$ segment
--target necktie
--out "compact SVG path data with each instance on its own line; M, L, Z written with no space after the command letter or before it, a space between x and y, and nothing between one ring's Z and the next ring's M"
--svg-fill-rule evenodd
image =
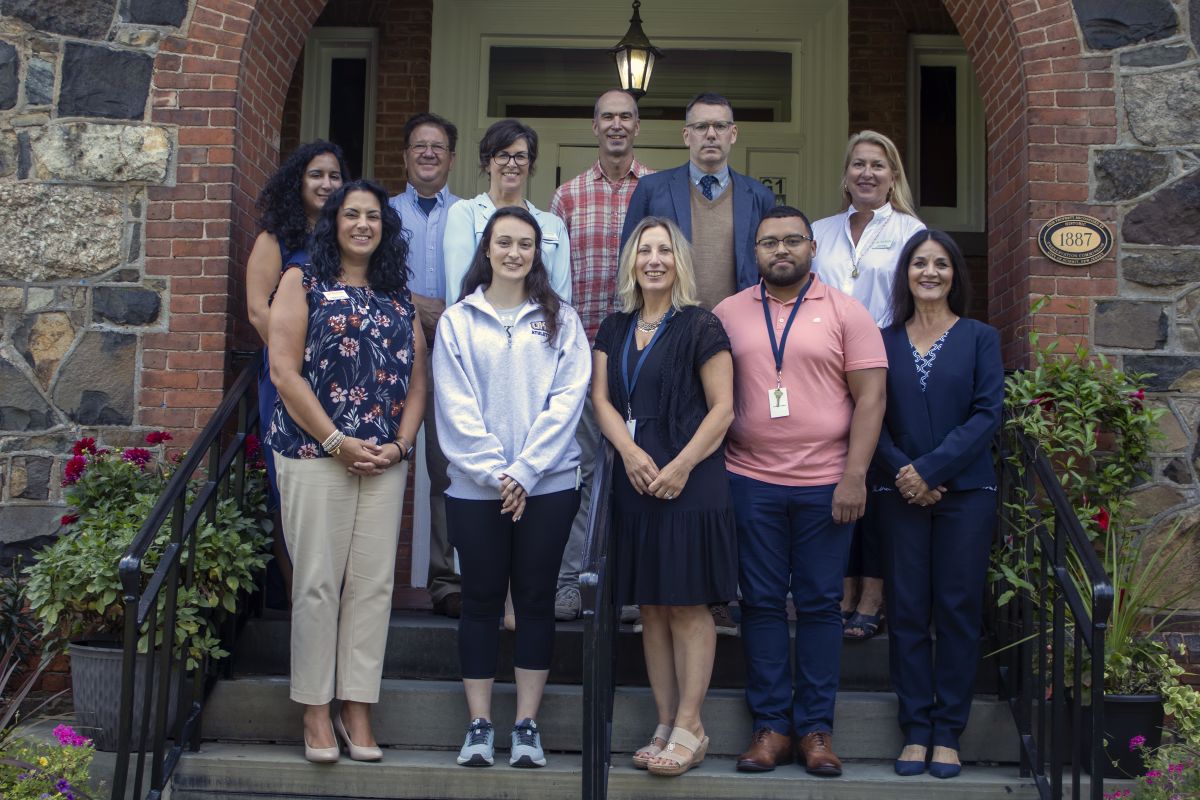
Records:
M714 175L704 175L699 182L702 193L706 200L712 201L714 198L713 190L719 181Z

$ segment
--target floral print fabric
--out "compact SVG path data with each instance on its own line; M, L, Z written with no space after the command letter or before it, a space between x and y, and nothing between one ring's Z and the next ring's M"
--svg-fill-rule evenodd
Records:
M379 293L369 287L351 286L336 280L322 281L305 268L303 282L308 301L309 317L301 374L337 428L348 436L379 444L395 439L410 380L414 344L412 323L415 315L410 292ZM327 457L319 442L309 435L290 417L281 399L276 401L268 434L268 445L284 457L305 459Z

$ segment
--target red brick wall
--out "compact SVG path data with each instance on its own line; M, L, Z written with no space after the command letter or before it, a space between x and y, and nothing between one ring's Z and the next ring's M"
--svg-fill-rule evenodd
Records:
M432 24L431 0L394 0L386 4L372 0L331 0L316 22L315 26L372 27L379 29L379 65L376 116L374 177L394 195L403 190L405 182L403 159L403 125L410 116L418 112L428 110ZM280 152L285 154L299 144L300 106L303 83L303 65L301 57L292 76L283 113Z

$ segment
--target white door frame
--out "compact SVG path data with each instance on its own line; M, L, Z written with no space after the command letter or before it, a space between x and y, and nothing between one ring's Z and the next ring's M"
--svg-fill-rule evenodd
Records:
M792 118L789 122L739 122L739 140L731 159L732 168L756 176L786 172L797 189L787 196L815 219L838 211L843 156L848 133L848 0L658 0L643 10L645 33L669 55L670 48L775 49L793 51ZM459 127L458 157L449 182L454 193L470 197L487 187L478 170L477 144L483 132L497 118L487 117L488 47L498 43L608 48L625 33L630 7L627 0L595 0L583 4L558 0L433 0L430 107ZM595 146L588 121L565 119L525 119L539 134L539 169L530 181L529 197L536 206L546 208L553 190L558 146ZM638 146L678 147L682 142L681 121L643 120Z

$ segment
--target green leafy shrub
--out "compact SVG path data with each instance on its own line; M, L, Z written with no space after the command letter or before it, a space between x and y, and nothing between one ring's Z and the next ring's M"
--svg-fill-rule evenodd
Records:
M55 743L21 739L15 740L8 749L0 751L0 796L6 800L42 800L46 798L57 800L87 800L88 796L85 790L94 753L90 740L81 736L68 726L60 725L54 729Z
M69 486L66 496L71 513L63 517L64 530L54 543L41 551L29 572L27 596L35 614L46 630L76 637L103 635L120 636L123 631L124 609L118 563L151 512L177 465L159 460L145 448L130 448L119 454L97 448L93 439L81 439L64 471L64 485ZM233 496L218 500L214 522L202 518L182 554L181 565L190 564L194 547L194 585L179 592L174 640L185 648L190 670L206 657L221 658L228 654L219 646L215 623L223 613L236 612L238 592L253 588L255 574L266 566L269 523L266 512L265 471L260 465L247 469L246 509L242 510ZM172 519L169 515L142 564L144 578L149 579L170 540ZM162 644L166 593L159 593L160 627L155 633L155 644ZM160 444L169 434L151 433L147 443ZM139 652L148 650L148 635L139 640ZM257 442L248 442L247 451L257 451ZM189 490L189 502L194 495L195 487Z

